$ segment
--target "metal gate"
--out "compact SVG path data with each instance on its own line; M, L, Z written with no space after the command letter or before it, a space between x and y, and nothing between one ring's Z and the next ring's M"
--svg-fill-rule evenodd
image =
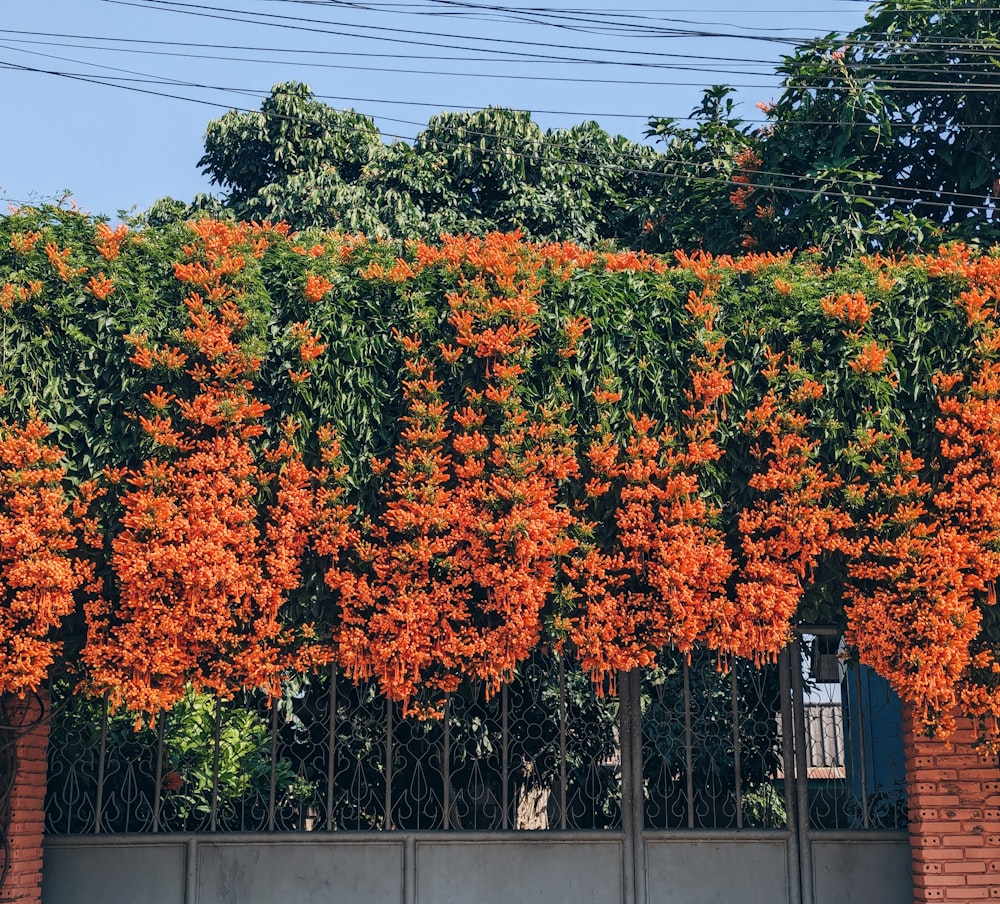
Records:
M193 695L154 728L137 731L128 714L111 715L101 703L71 698L58 705L51 733L44 904L84 901L204 904L211 902L392 902L398 904L541 901L646 904L672 901L811 904L912 901L902 776L902 737L898 701L871 672L841 666L826 634L816 628L789 648L776 666L737 662L724 674L709 654L663 655L656 667L620 676L617 687L600 697L585 674L560 657L540 655L524 666L517 679L490 700L474 686L452 695L442 721L408 721L370 686L357 686L334 673L295 688L275 707L250 694L226 703Z

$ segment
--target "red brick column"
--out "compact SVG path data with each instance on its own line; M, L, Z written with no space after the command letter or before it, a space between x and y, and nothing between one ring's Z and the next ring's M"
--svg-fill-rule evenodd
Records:
M46 717L27 732L18 732L16 725L29 725L39 719L39 699L29 698L23 701L15 700L7 704L5 724L14 726L13 730L3 729L0 742L8 740L10 735L17 734L15 745L17 768L10 799L10 821L7 831L10 859L6 879L0 891L0 904L41 904L42 848L44 829L44 802L47 766L46 758L49 724ZM44 716L48 716L48 695L43 693L40 705L44 707Z
M904 725L906 736L906 770L915 902L979 902L985 900L1000 900L1000 767L996 756L981 756L972 746L975 736L972 721L959 718L957 732L946 742L914 734L912 721L908 713Z

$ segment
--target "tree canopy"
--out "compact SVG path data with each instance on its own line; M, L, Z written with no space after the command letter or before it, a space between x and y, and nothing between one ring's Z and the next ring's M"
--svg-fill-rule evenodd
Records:
M831 34L806 43L785 59L779 70L786 86L775 103L767 107L769 126L754 137L758 156L749 172L755 189L746 197L748 231L756 247L777 248L815 244L849 250L910 246L943 235L992 243L1000 235L997 203L1000 157L996 136L1000 121L1000 97L997 93L999 13L987 0L884 0L873 5L863 26L847 34Z
M209 124L200 166L226 193L221 202L202 197L197 203L216 214L228 209L241 218L285 220L296 227L319 226L393 237L518 229L537 240L604 241L660 253L679 247L731 254L747 248L769 252L817 245L833 256L855 251L931 246L947 237L989 242L999 234L995 198L1000 171L995 133L1000 124L1000 102L997 98L997 14L986 0L884 0L873 5L863 26L847 34L833 33L803 44L782 61L783 90L774 104L762 104L768 123L759 128L735 116L731 88L708 87L690 126L651 115L647 133L656 147L611 135L594 122L544 132L526 112L499 108L437 114L411 143L384 140L371 119L351 110L335 110L317 100L305 85L278 84L257 112L230 112ZM161 204L153 217L170 214L170 204Z

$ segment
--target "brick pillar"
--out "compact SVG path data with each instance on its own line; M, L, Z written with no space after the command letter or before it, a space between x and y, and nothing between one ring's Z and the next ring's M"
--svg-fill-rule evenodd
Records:
M48 695L43 691L40 698L14 699L7 702L5 724L14 728L1 730L0 743L15 735L16 772L9 802L10 818L7 834L10 860L6 879L0 889L0 904L41 904L42 850L44 828L44 802L47 766L46 758L49 724L46 717L28 731L20 732L16 727L30 724L39 720L41 706L47 718L49 712Z
M958 729L948 741L932 740L914 732L911 715L905 717L907 791L915 902L977 902L1000 899L1000 767L996 756L981 756L972 746L976 733L970 720L958 718Z

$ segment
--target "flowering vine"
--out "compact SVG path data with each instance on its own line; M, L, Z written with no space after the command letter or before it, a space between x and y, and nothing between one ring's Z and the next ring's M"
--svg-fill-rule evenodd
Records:
M185 300L188 317L182 348L152 345L145 335L131 337L134 363L145 370L163 370L179 384L182 370L189 382L177 395L158 386L144 395L152 412L138 418L155 451L141 466L121 475L121 530L113 539L111 561L115 587L87 603L88 639L83 653L93 687L109 692L113 704L152 714L176 704L188 686L226 696L243 687L259 687L276 696L283 671L325 657L310 625L302 625L296 638L278 615L287 594L299 584L301 558L315 519L314 479L291 442L294 425L286 425L284 438L265 451L259 444L266 406L254 396L252 378L261 363L237 341L248 322L238 305L239 293L227 280L244 269L248 227L203 221L192 225L197 240L185 249L188 260L174 265L176 278L191 289Z
M843 579L848 641L859 659L887 677L928 731L947 732L955 711L975 714L985 735L1000 737L1000 612L994 604L1000 569L1000 339L997 331L1000 258L955 243L924 257L878 254L826 270L808 255L678 253L668 259L497 235L400 243L205 220L184 231L112 227L69 212L26 208L0 223L0 311L4 333L0 369L21 423L33 404L73 456L63 463L36 420L0 431L0 495L3 499L1 673L14 694L38 684L59 652L59 626L75 597L87 616L84 687L149 714L174 702L189 684L228 695L244 684L275 691L283 674L336 659L356 678L371 676L410 712L433 714L464 677L496 688L540 642L578 653L597 683L606 687L617 671L650 663L664 645L766 661L780 649L815 577ZM314 448L313 437L280 430L278 411L298 417L307 410L340 420L349 444L321 430L316 468L307 467L297 447ZM134 369L146 377L144 400L122 421L117 335L131 324ZM537 402L545 394L597 399L599 433L577 437L569 411ZM385 443L367 485L344 462L355 447ZM98 490L86 482L73 503L62 488L103 468L114 491L90 515ZM753 154L747 152L733 193L753 220ZM155 342L141 331L157 329L180 286L184 324ZM643 405L625 412L612 372L623 360ZM766 336L790 351L769 361L764 390L752 362ZM687 299L687 364L672 335L675 307ZM393 326L403 349L402 423L394 378ZM301 573L303 559L322 562L329 593ZM120 448L134 421L142 429L142 448ZM281 345L261 377L267 337ZM798 368L807 357L823 362L814 375ZM727 342L714 324L725 313Z
M87 527L83 510L97 491L92 483L83 485L73 503L63 488L62 452L48 441L49 428L36 418L24 426L0 425L0 693L25 694L45 681L62 645L55 633L63 618L74 611L74 593L91 582L94 568L80 552L79 530Z
M862 660L890 680L902 699L913 706L916 721L929 733L950 734L958 708L980 718L987 746L996 747L1000 696L997 678L1000 668L995 641L980 635L985 613L995 605L995 583L1000 574L1000 484L997 467L1000 462L1000 369L994 359L999 345L996 324L997 264L989 259L972 259L965 249L952 247L920 261L930 275L967 280L957 299L974 334L970 377L955 373L934 375L939 415L935 423L939 446L937 476L922 459L899 447L899 437L891 432L870 430L857 442L864 476L861 488L872 510L863 529L861 553L849 566L847 638ZM860 323L868 319L864 312L853 316Z
M614 681L614 672L651 664L661 649L669 644L686 653L716 635L727 608L725 587L734 567L721 531L714 524L719 512L706 499L699 475L703 468L723 455L717 437L721 409L732 386L723 352L724 340L713 332L717 309L710 280L701 293L690 292L687 309L699 330L699 352L692 357L691 383L680 431L660 426L648 416L630 416L632 431L622 447L603 423L586 454L594 475L586 485L586 495L598 502L616 490L621 500L605 517L614 521L613 534L602 542L593 537L599 526L596 522L585 523L580 553L566 568L579 595L579 613L573 617L569 634L583 665L600 687ZM621 401L617 392L603 388L594 395L605 407Z
M403 428L391 462L375 462L376 469L390 472L382 490L383 508L366 526L356 551L360 568L330 568L326 582L341 594L342 624L336 635L337 657L355 678L376 676L385 695L403 702L405 711L427 716L440 715L444 698L466 677L483 681L488 692L495 691L539 642L542 610L555 588L556 559L569 551L572 516L559 502L559 484L575 472L575 460L557 410L531 410L523 398L523 373L538 326L539 262L526 254L515 237L493 236L448 247L436 261L417 251L418 268L439 263L456 271L469 264L480 272L447 296L454 341L436 349L448 367L464 356L483 382L466 385L463 407L452 407L442 398L442 380L418 337L399 336L405 355ZM368 268L369 278L397 280L384 271Z
M819 442L809 437L807 407L824 396L823 387L782 354L769 354L765 375L771 383L762 400L745 416L744 430L752 439L751 457L761 463L758 470L749 477L748 484L756 493L752 503L740 513L738 527L743 561L737 582L734 618L726 620L724 632L712 645L730 655L761 661L773 661L791 639L791 625L804 593L823 554L833 552L850 553L854 548L850 533L854 521L835 503L842 480L818 459Z

